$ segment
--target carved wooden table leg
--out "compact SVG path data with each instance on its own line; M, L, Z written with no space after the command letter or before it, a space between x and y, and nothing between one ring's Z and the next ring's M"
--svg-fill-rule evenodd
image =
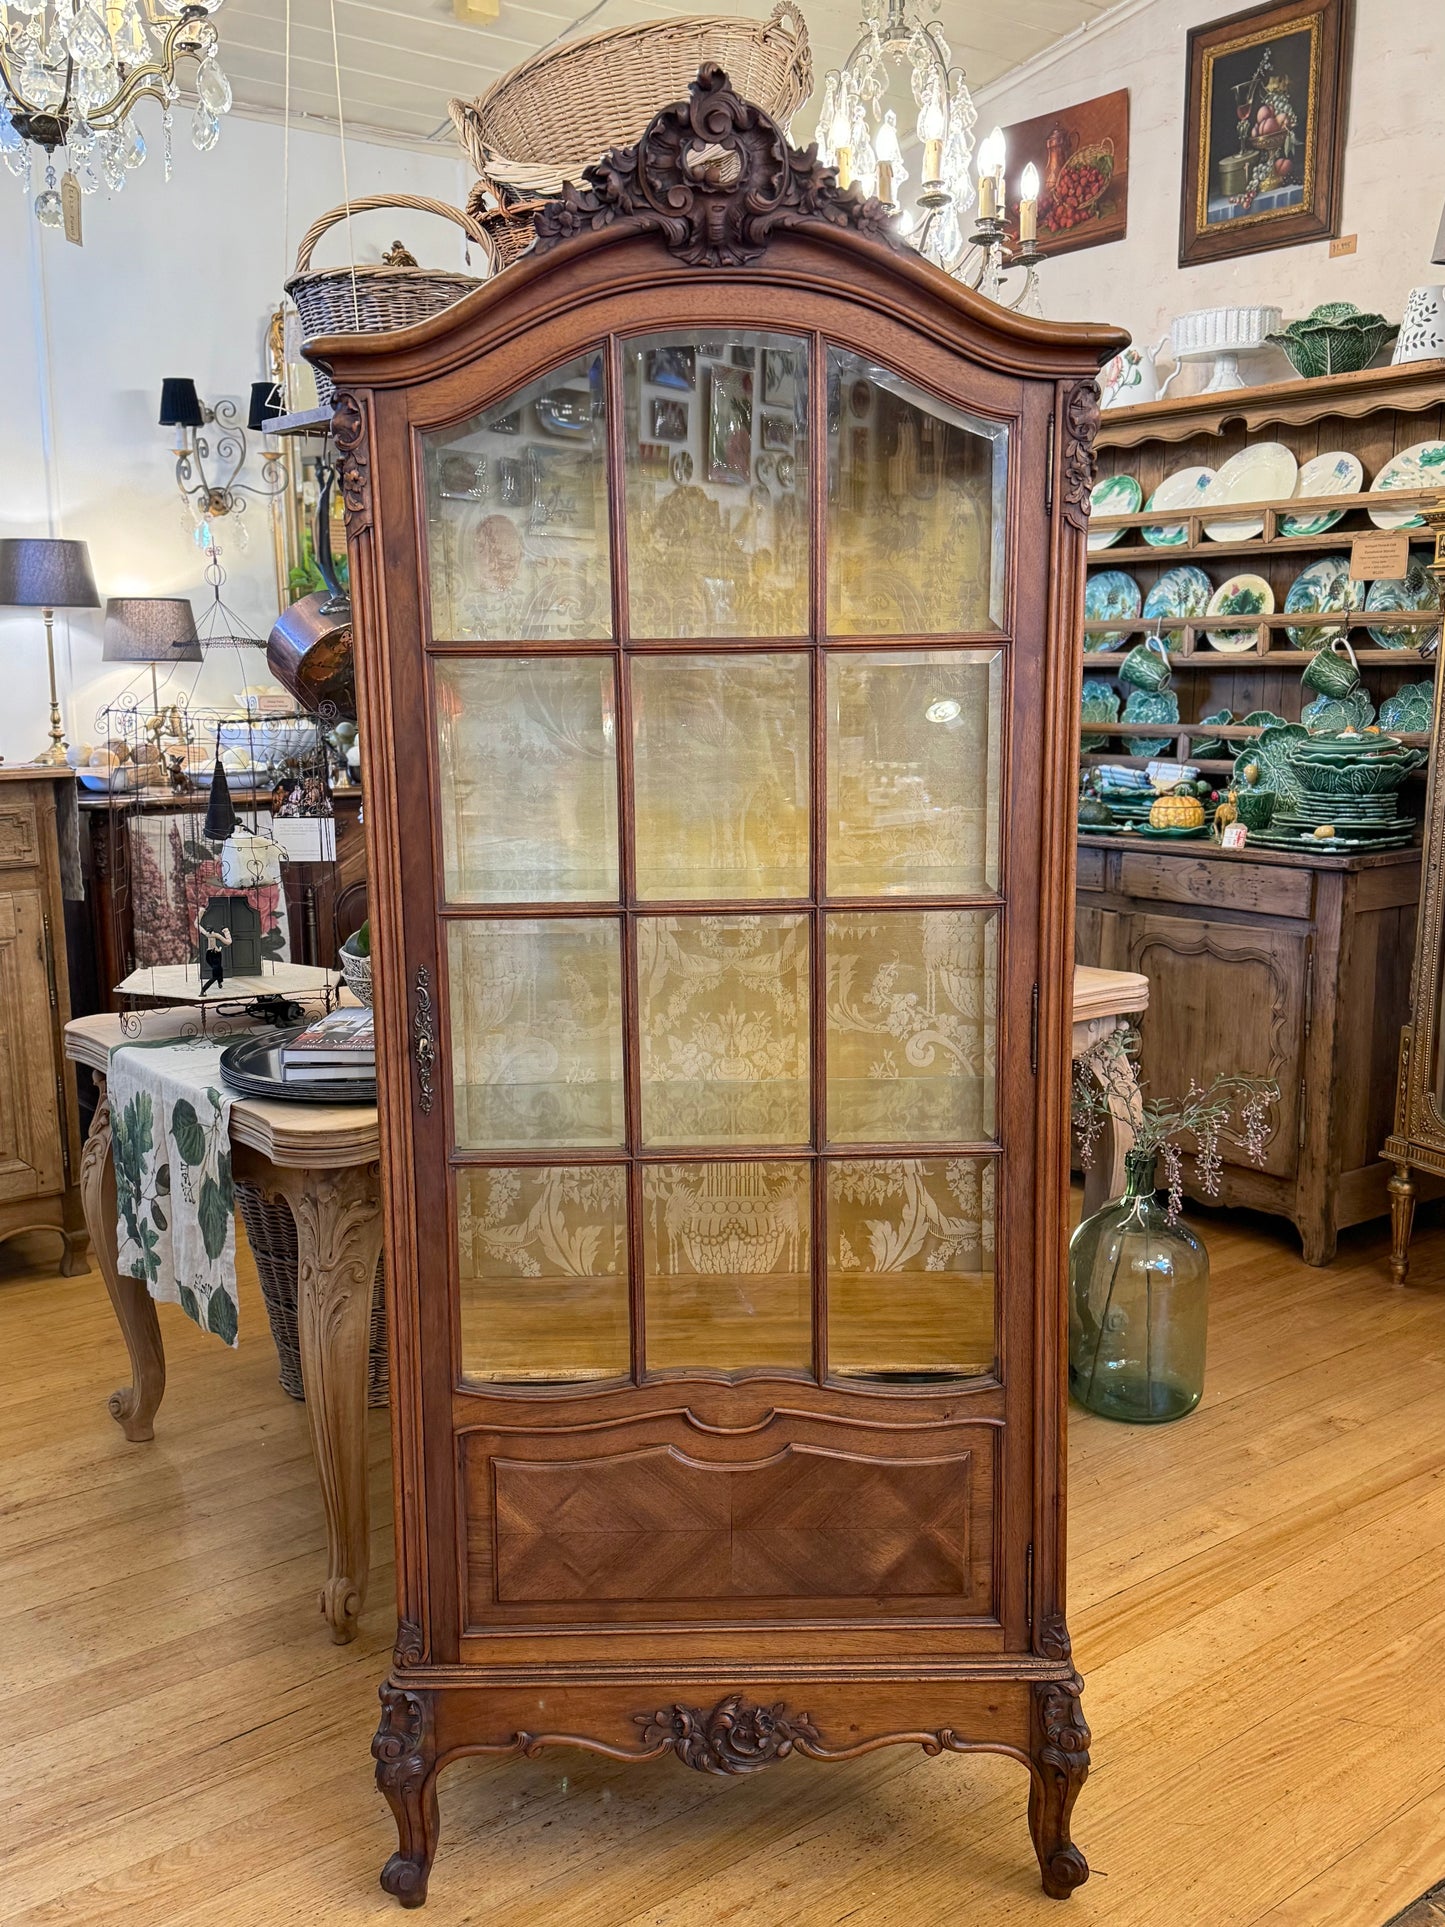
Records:
M1088 1878L1089 1869L1083 1854L1070 1840L1071 1812L1088 1773L1090 1733L1079 1703L1083 1684L1076 1673L1069 1680L1039 1681L1033 1687L1033 1774L1029 1807L1029 1825L1040 1867L1045 1894L1063 1900Z
M300 1356L308 1422L327 1523L329 1568L319 1603L338 1644L355 1638L369 1576L369 1514L367 1480L367 1373L372 1296L383 1234L376 1163L330 1170L280 1167L247 1153L244 1173L270 1195L284 1197L295 1219L298 1243L298 1320Z
M111 1394L109 1409L129 1440L142 1443L154 1437L153 1419L165 1389L165 1358L156 1307L143 1280L120 1274L117 1261L117 1198L111 1147L110 1107L104 1076L95 1072L99 1100L82 1154L80 1181L82 1205L90 1241L131 1358L132 1384Z
M420 1907L426 1899L428 1879L438 1840L439 1816L436 1790L436 1754L432 1694L399 1687L388 1681L381 1686L382 1717L372 1745L378 1787L391 1807L398 1831L399 1850L386 1861L380 1878L382 1887L405 1907Z
M1389 1183L1392 1246L1390 1264L1393 1284L1403 1287L1408 1279L1410 1246L1416 1200L1416 1191L1409 1164L1397 1163Z

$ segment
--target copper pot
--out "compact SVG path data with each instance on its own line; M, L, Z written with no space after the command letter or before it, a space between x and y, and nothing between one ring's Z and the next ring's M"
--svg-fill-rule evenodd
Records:
M271 673L307 710L320 713L328 723L356 720L357 714L350 597L337 578L330 544L330 503L335 481L334 470L327 469L318 500L314 553L327 590L306 596L283 611L269 634L266 657Z

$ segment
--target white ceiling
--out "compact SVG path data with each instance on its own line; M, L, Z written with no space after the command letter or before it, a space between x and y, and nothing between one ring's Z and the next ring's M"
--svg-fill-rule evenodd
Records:
M348 131L379 133L410 145L452 145L446 102L453 95L473 97L514 66L564 32L585 10L581 0L501 0L499 19L486 24L458 21L451 0L290 0L290 108L293 119L337 121L337 66L332 44L339 50L341 105ZM938 17L955 56L975 89L1107 10L1109 0L942 0ZM279 116L285 104L288 0L228 0L216 19L238 109ZM853 0L805 0L816 76L845 59L858 34L858 9ZM696 0L680 5L663 0L602 0L579 34L690 12L764 13L766 4L731 6L724 0ZM813 126L807 107L799 116L794 137L811 140Z

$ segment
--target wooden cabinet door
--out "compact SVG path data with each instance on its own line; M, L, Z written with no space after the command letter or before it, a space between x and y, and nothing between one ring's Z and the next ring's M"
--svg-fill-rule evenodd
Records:
M0 1044L0 1203L53 1193L63 1188L63 1158L59 1099L52 1053L51 997L43 898L37 888L0 889Z
M1142 1028L1141 1076L1156 1095L1180 1095L1191 1077L1205 1087L1217 1074L1244 1073L1274 1078L1281 1088L1262 1168L1274 1176L1292 1176L1297 1166L1308 937L1276 925L1202 922L1160 915L1135 915L1118 919L1126 944L1118 965L1147 975L1151 986L1148 1018ZM1244 1166L1248 1161L1238 1146L1223 1145L1224 1160Z

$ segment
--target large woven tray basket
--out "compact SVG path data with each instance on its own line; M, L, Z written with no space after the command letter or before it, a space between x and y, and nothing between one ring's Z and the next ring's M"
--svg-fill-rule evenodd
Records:
M766 20L729 16L684 16L591 35L550 47L511 71L475 101L452 100L448 107L461 144L481 176L530 196L556 195L565 180L579 181L584 168L614 147L635 141L660 109L684 97L700 66L714 62L727 72L734 90L785 125L812 90L812 66L806 26L796 8L782 0Z
M281 1387L292 1399L305 1400L300 1360L298 1308L299 1245L294 1218L284 1199L268 1197L253 1185L238 1181L235 1186L238 1206L253 1255L277 1355ZM384 1260L379 1257L374 1280L369 1331L367 1394L369 1406L384 1406L388 1401L389 1376L385 1311Z
M481 251L489 272L495 271L499 254L487 230L467 213L431 198L393 194L361 197L324 213L310 226L299 245L294 273L284 289L296 304L305 338L334 333L383 333L401 329L445 309L481 285L485 276L381 262L312 270L311 261L316 245L331 228L359 212L383 209L406 209L434 214L460 226ZM329 405L335 392L329 372L318 366L316 376L319 403Z

